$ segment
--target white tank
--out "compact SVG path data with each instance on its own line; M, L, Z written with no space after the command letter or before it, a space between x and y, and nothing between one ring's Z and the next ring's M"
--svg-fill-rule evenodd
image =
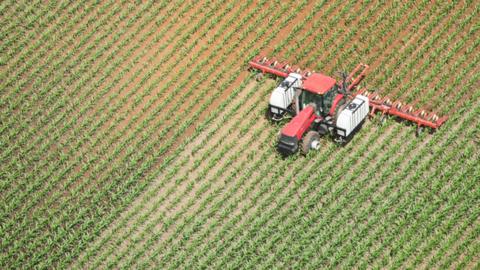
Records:
M287 109L293 101L295 93L295 87L301 87L301 82L302 76L297 73L290 73L288 77L277 87L274 90L271 95L269 103L273 106L283 109ZM283 113L279 109L272 107L271 108L272 113L278 114Z
M337 119L336 124L337 127L346 130L338 130L338 135L346 137L350 135L350 134L365 118L368 114L369 110L369 102L367 97L362 95L357 95L345 108L345 109L341 111Z

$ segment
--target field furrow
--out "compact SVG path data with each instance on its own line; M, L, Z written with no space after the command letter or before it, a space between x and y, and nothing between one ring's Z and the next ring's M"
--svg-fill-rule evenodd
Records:
M293 1L239 0L192 1L7 1L0 2L0 200L0 269L70 268L77 269L135 269L260 268L264 269L437 268L476 269L479 265L480 141L479 101L479 4L475 1L446 2L418 1ZM275 123L268 119L267 106L284 94L270 95L283 79L269 74L260 78L248 62L258 54L336 78L337 93L342 93L341 72L350 72L361 62L370 66L361 87L448 118L435 132L392 116L369 115L346 144L338 144L336 133L321 137L319 149L284 157L276 149L278 138L292 116ZM314 123L326 123L331 101L327 95L313 93L319 116ZM311 102L302 91L302 108ZM333 126L339 113L333 109Z

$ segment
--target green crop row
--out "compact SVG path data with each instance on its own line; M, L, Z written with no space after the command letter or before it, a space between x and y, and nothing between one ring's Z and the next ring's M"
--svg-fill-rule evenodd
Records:
M221 1L120 3L95 1L81 4L68 1L47 3L0 2L2 51L0 146L0 196L4 202L0 208L1 268L264 268L472 268L478 255L478 165L479 93L478 86L478 8L472 0L459 3L347 1L283 2L225 0ZM263 117L269 94L279 80L256 83L246 70L249 60L262 51L303 68L319 70L333 76L338 69L350 70L361 61L373 66L364 83L370 88L386 87L382 92L451 117L438 131L416 137L406 122L368 120L350 142L342 147L323 137L321 150L282 159L275 151L276 137L283 124L271 124Z

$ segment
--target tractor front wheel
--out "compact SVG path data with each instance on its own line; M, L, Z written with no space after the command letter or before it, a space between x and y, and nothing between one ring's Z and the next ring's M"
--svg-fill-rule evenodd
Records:
M314 131L309 131L304 137L301 143L301 150L304 155L306 155L310 149L314 149L317 150L320 148L319 139L320 141L320 136L318 132Z

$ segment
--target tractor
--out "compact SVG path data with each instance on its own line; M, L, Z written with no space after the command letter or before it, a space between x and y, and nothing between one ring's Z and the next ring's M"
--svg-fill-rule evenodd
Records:
M446 121L447 117L440 118L434 113L430 113L423 110L414 110L413 106L405 105L399 102L393 102L388 98L382 98L377 94L371 93L365 89L358 89L361 81L365 78L369 66L365 64L360 64L350 73L340 72L340 81L324 74L293 67L286 63L264 57L258 56L248 63L250 68L259 72L256 76L257 80L261 79L264 74L285 78L272 92L266 112L267 117L272 121L278 122L288 118L292 118L281 130L278 136L277 149L280 154L284 156L292 155L299 151L305 155L311 150L320 150L320 137L330 135L337 142L343 145L347 143L361 127L367 117L372 116L377 112L381 112L382 121L389 114L417 124L417 135L426 127L436 130Z

